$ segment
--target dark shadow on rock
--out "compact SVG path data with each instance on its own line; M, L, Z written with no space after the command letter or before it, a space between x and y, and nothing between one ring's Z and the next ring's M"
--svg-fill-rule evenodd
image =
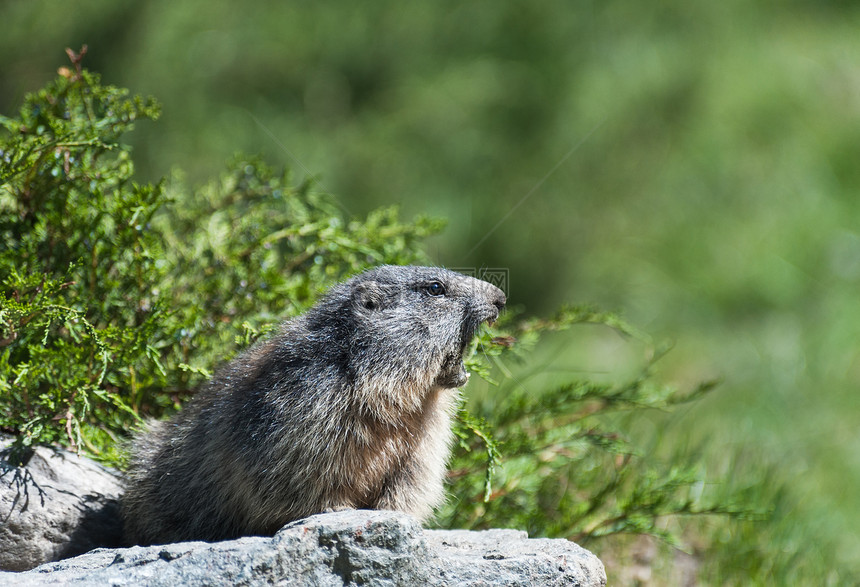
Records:
M123 484L117 473L85 457L60 448L43 446L21 447L13 437L0 433L0 570L23 571L48 562L79 555L98 547L114 548L121 546L122 530L119 501Z
M82 554L96 548L118 548L123 546L123 528L119 500L109 499L99 507L92 508L87 507L76 528L70 533L68 543L59 550L57 559L60 560ZM100 501L91 496L84 496L83 500L94 502Z

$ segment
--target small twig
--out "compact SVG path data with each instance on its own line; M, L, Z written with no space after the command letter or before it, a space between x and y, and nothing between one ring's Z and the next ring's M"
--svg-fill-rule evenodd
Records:
M72 413L71 408L68 408L65 414L66 422L65 429L70 443L70 447L72 451L77 452L78 448L73 436L72 423L73 414Z
M70 48L66 48L65 51L75 69L76 73L75 78L71 81L76 81L82 79L82 68L81 64L83 57L87 54L88 47L85 43L77 53Z

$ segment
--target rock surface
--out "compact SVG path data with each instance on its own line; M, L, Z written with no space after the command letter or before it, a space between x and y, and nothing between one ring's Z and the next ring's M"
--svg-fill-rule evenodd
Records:
M604 586L606 581L603 565L593 554L566 540L528 539L524 531L492 530L482 532L423 530L415 519L400 512L351 510L313 516L287 525L273 537L249 537L217 543L190 542L158 546L98 550L71 559L47 564L23 573L0 573L0 584L104 586L109 585L317 585L324 586L361 585L381 586L406 585L543 585Z
M566 540L528 539L526 533L512 530L466 531L424 530L415 519L403 513L386 511L347 511L317 515L289 524L273 537L249 537L217 543L190 542L148 547L120 548L121 530L118 502L122 487L119 477L92 461L60 449L39 447L22 454L10 454L11 437L0 436L0 571L25 571L0 573L0 585L92 585L325 585L544 585L605 586L606 580L603 565L593 554Z
M12 438L3 434L0 438L0 570L15 571L30 569L45 562L80 554L101 546L119 546L121 537L118 498L121 492L121 482L115 474L89 459L61 449L38 447L18 455L12 455L10 449Z

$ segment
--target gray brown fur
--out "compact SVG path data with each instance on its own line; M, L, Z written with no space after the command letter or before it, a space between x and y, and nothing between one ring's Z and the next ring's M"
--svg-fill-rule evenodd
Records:
M467 382L462 356L482 322L495 320L506 299L502 291L490 284L440 268L384 265L335 286L306 314L283 324L279 334L251 348L228 364L172 420L154 423L135 440L123 507L126 539L130 544L164 543L185 540L220 540L245 535L271 535L287 522L315 513L346 508L397 509L426 520L443 500L443 479L451 442L450 422L458 402L458 388ZM434 281L443 285L445 295L432 295Z

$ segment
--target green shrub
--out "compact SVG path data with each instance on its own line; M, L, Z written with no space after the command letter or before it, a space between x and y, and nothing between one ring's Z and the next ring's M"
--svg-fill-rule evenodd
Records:
M459 431L461 451L456 451L452 468L456 483L453 500L443 517L447 526L483 528L511 525L539 535L565 536L582 543L613 534L649 534L674 544L678 537L661 524L666 516L727 514L754 515L748 506L728 501L718 504L704 504L697 488L705 481L701 467L678 460L665 467L644 458L624 433L629 416L649 410L667 410L680 404L694 401L714 388L713 381L686 393L659 383L652 375L660 352L630 381L606 383L583 379L540 390L509 377L491 402L473 402L471 409L476 414L462 414L470 434ZM603 324L629 336L643 336L614 314L600 313L588 308L565 308L553 320L525 319L496 333L485 333L479 342L485 359L494 362L504 378L504 363L497 358L534 344L542 333L582 324Z
M166 372L156 367L159 360L158 341L171 336L176 328L163 297L152 288L165 276L158 236L147 227L164 200L162 185L139 185L132 181L133 167L129 152L116 142L140 118L157 118L158 108L154 101L128 96L128 91L100 85L97 76L79 69L66 72L45 89L27 97L18 118L2 118L2 160L0 164L0 339L0 386L4 407L0 422L3 429L18 434L20 443L61 442L76 447L85 444L95 453L108 445L105 435L121 430L135 419L132 400L141 388L153 389L166 383Z

